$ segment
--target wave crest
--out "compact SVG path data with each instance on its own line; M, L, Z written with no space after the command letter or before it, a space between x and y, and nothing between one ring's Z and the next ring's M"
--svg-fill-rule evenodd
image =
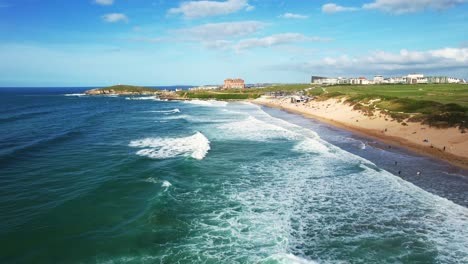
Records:
M155 96L144 96L142 97L127 97L124 99L129 100L148 100L161 101L161 99L159 97Z
M184 101L184 103L198 105L212 107L223 107L227 106L228 103L224 101L210 100L192 100L188 101Z
M176 108L177 109L167 110L160 110L152 111L148 111L146 112L155 113L161 113L168 114L179 113L181 112L180 109Z
M140 140L135 140L130 142L129 147L143 148L135 153L138 155L156 159L162 159L171 158L179 156L188 156L201 161L207 154L210 149L210 142L202 133L198 132L190 137L174 138L148 138Z

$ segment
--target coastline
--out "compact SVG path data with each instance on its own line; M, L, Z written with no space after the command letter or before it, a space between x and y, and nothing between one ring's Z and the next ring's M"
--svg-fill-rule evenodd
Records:
M278 99L274 98L270 99L260 98L250 102L269 107L277 108L305 116L361 135L377 139L391 146L396 146L404 148L419 154L432 157L462 168L468 169L468 134L463 134L456 128L439 129L418 123L409 123L405 126L389 117L378 114L371 116L367 116L359 111L353 110L352 106L343 103L341 100L331 99L324 101L313 101L306 103L291 103L289 98Z

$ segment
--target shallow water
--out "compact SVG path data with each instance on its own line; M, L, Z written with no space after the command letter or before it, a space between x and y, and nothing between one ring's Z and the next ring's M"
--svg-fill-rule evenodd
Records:
M123 97L91 97L79 95L82 91L45 90L23 91L2 91L0 113L0 230L1 262L8 263L259 263L464 263L468 262L468 236L467 181L463 172L447 165L397 149L387 150L376 142L291 114L250 104L202 101L188 102L165 102L154 100L127 100ZM395 176L394 160L406 168L402 177ZM412 175L423 166L424 180Z

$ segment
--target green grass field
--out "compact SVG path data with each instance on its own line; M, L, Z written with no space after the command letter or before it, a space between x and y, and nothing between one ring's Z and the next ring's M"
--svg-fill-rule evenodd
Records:
M277 91L296 92L301 91L312 86L309 84L290 84L288 85L277 85L264 88L260 88L250 89L252 88L244 89L215 90L205 90L179 91L178 94L180 96L186 98L211 99L232 100L255 99L266 93L271 92Z
M360 95L377 96L381 98L402 98L437 102L445 104L449 104L454 103L464 107L468 107L468 85L460 84L429 84L425 85L371 85L363 86L353 85L331 86L310 91L310 95L320 95L326 93L333 93L338 92L350 96Z

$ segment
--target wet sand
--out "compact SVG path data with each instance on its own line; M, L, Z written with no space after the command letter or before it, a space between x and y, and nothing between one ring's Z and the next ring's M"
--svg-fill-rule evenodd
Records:
M286 110L303 115L310 118L314 118L326 123L366 136L378 139L390 145L403 147L420 154L426 155L446 161L452 164L463 168L468 169L468 133L462 134L458 128L439 129L427 126L420 123L409 123L405 126L390 117L386 115L376 113L374 116L368 116L359 111L353 110L353 107L340 101L342 100L331 99L324 101L313 101L306 103L291 103L289 98L278 99L276 98L260 98L253 101L253 103Z

